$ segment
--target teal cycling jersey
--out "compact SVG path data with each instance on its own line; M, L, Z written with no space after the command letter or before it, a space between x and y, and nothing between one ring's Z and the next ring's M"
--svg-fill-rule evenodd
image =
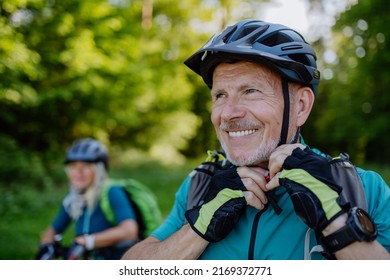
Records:
M248 206L235 227L226 238L216 243L210 243L201 255L200 259L226 260L253 259L276 260L296 260L305 259L309 254L311 259L324 259L321 253L315 251L311 254L308 253L317 245L315 235L298 217L295 212L289 196L282 186L274 192L278 204L282 210L279 216L270 205L261 211ZM363 182L368 206L368 212L375 222L378 232L377 240L390 252L390 215L388 215L390 208L390 189L380 175L372 171L368 171L358 168L358 173ZM165 221L152 235L160 240L164 240L182 227L186 223L184 214L187 209L187 196L191 178L187 177L178 190L175 197L175 202L171 211Z

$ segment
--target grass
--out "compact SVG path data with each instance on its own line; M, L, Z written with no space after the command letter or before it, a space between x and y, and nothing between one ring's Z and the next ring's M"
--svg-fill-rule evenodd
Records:
M31 188L25 187L22 193L8 197L3 197L1 201L8 201L6 210L0 223L0 260L24 260L33 259L38 247L40 234L45 227L49 224L54 217L62 200L68 189L65 183L64 185L42 190L36 190ZM181 183L185 177L200 161L196 161L173 167L166 166L153 162L144 162L140 164L136 164L122 163L117 165L110 170L111 177L118 178L130 177L138 180L149 186L155 193L164 217L168 214L172 205L175 193ZM390 182L390 170L389 166L367 165L365 168L374 170L381 174L387 182ZM72 229L69 229L64 237L66 242L72 239Z

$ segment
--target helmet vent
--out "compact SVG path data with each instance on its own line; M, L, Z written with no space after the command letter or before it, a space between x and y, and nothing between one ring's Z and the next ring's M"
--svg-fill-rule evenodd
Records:
M265 45L271 47L281 44L289 42L291 42L291 38L290 37L285 35L282 33L275 33L259 42L260 43Z
M100 149L98 148L100 147L95 147L94 151L93 152L94 154L98 154Z
M82 148L82 152L85 153L88 151L89 147L89 145L84 145Z
M237 41L246 36L250 34L254 31L260 28L256 25L251 26L251 25L248 26L246 26L243 28L238 32L237 33L237 28L232 29L224 38L223 41L226 43ZM268 26L264 26L256 35L258 36L263 33L268 29Z
M255 30L259 28L256 26L252 27L248 27L242 30L242 31L236 39L237 40L241 39L241 38L246 36L253 32Z
M288 56L288 57L297 62L299 62L305 65L310 65L310 61L308 59L306 55L302 54L291 54L289 55Z
M283 51L294 50L302 49L303 48L302 45L288 45L290 46L286 46L281 48Z
M231 37L233 33L234 35L235 30L236 32L237 27L233 28L229 31L229 29L227 33L223 38L222 41L225 43L229 43L227 42L231 41Z

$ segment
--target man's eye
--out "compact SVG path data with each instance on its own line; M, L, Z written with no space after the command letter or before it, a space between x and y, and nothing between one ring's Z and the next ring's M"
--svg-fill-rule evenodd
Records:
M216 94L214 95L214 99L217 100L225 97L225 94L221 93Z
M259 91L256 89L247 89L246 92L248 94L252 93L256 93Z

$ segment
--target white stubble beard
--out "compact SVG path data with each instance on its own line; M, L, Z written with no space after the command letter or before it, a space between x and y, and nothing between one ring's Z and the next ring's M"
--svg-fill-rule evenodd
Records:
M277 147L279 143L279 140L271 140L264 143L257 148L252 155L246 156L233 157L230 155L226 145L224 142L220 141L222 147L225 152L226 152L227 158L230 162L237 166L259 166L262 164L260 163L265 163L269 161L269 158L271 154Z

